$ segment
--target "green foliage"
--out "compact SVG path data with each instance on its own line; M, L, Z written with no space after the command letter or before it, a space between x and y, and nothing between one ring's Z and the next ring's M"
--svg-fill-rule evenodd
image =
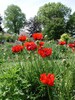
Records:
M0 17L0 32L4 32L2 26L1 27L2 21L3 20L1 16Z
M46 33L50 39L58 39L62 33L63 34L65 32L67 19L69 18L71 10L69 9L71 8L69 8L64 5L60 3L49 3L47 4L43 5L45 6L40 7L39 12L38 10L37 16L39 20L42 24L44 29L44 33Z
M0 28L1 28L2 20L1 14L0 16ZM1 29L0 30L1 32Z
M0 33L0 42L1 44L3 40L5 40L3 33Z
M75 77L74 78L75 72L75 62L74 57L75 59L75 53L72 52L70 48L67 48L67 46L58 45L57 46L56 41L52 40L53 41L47 41L46 39L46 42L45 47L49 47L52 48L52 55L49 57L45 58L41 58L37 53L37 51L28 51L25 49L20 53L16 54L16 52L14 55L11 51L12 44L10 44L6 43L5 45L1 45L0 48L0 84L0 100L49 100L47 90L47 86L41 83L39 77L40 79L40 74L45 73L54 73L55 77L55 82L53 87L49 87L52 98L52 100L73 100L75 99L74 95L75 96Z
M0 27L2 22L2 17L0 15Z
M1 33L0 37L0 41L1 43L4 42L15 42L16 38L17 40L17 35L16 34L10 35L12 34L6 34L8 33L4 34Z
M15 34L10 35L12 34L6 34L8 33L4 34L5 41L8 42L15 42L17 38L17 35Z
M5 18L4 16L5 20L5 24L4 22L6 29L7 27L8 33L18 33L19 35L19 30L24 27L26 20L24 13L23 14L21 10L18 6L14 5L10 5L10 7L9 5L5 11Z
M36 33L37 32L41 32L41 24L38 20L36 16L34 17L29 19L29 21L28 21L26 26L28 27L28 30L30 34Z
M69 40L70 42L70 34L66 33L65 33L61 35L60 40L65 41L68 43Z
M71 35L75 34L75 12L71 15L70 16L70 17L67 23L67 25L66 29Z

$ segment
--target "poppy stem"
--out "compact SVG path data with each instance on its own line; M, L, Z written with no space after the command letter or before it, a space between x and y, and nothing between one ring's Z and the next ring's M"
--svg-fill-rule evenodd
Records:
M49 100L51 100L50 91L49 90L49 86L47 86L47 88Z

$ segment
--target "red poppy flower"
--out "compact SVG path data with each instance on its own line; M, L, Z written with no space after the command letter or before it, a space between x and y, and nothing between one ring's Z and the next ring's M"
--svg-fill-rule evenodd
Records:
M47 78L46 73L44 73L40 75L40 80L43 84L47 84Z
M40 56L44 58L51 55L52 53L52 49L50 48L40 48L42 49L38 49L38 53Z
M12 47L12 52L15 53L19 52L23 50L23 46L21 45L16 45Z
M26 36L22 35L20 36L19 36L18 40L22 42L23 42L28 38Z
M54 82L55 78L54 74L50 74L50 72L47 76L46 73L44 73L40 75L40 81L44 84L46 84L50 86L54 86Z
M47 76L48 80L47 84L50 86L54 86L54 81L55 79L54 74L50 74L50 72Z
M37 46L34 42L25 42L24 45L26 48L26 49L30 51L30 50L34 50L38 47Z
M74 43L70 43L67 45L71 48L75 47L75 44Z
M43 46L44 44L43 40L42 42L41 40L39 43L40 46Z
M32 33L32 37L35 39L33 40L42 40L43 38L43 34L41 33L35 33L33 35Z
M58 44L61 45L65 45L67 43L64 41L59 41Z

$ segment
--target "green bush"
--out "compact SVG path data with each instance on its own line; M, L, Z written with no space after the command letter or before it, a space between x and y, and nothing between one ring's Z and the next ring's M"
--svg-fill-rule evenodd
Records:
M5 38L4 36L0 36L0 42L1 44L3 40L4 42Z
M9 42L16 42L14 41L18 38L17 37L15 34L11 35L6 33L4 34L0 34L0 42L4 41Z
M6 42L15 42L16 38L16 36L15 35L11 35L6 33L5 35L4 33L4 35Z
M0 43L2 43L5 39L4 34L0 33Z
M70 39L70 35L67 33L65 33L61 35L60 40L65 41L68 43L68 42Z

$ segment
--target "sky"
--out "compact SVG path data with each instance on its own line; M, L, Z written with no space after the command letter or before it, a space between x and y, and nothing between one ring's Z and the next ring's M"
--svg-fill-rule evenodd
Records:
M3 16L4 16L4 11L7 9L8 5L14 4L15 5L19 6L21 9L23 13L25 13L27 19L28 19L35 16L37 13L39 9L39 7L43 6L45 3L52 2L57 2L55 3L60 2L68 7L70 7L72 10L73 13L75 10L75 0L0 0L0 15Z

